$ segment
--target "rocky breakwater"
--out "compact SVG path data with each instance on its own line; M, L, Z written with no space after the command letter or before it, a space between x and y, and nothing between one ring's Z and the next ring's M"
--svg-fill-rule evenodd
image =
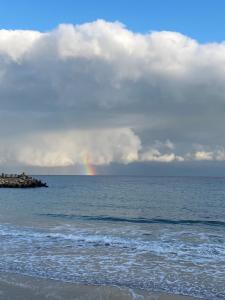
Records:
M0 176L0 188L29 188L44 187L48 187L46 183L27 175L24 173L23 173L19 175L7 175L3 173Z

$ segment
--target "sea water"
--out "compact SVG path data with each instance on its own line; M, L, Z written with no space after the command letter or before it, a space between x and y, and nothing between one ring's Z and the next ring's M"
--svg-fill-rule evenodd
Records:
M0 271L86 284L113 285L194 296L206 299L225 299L225 178L186 177L82 176L39 176L49 184L49 188L25 189L0 189Z

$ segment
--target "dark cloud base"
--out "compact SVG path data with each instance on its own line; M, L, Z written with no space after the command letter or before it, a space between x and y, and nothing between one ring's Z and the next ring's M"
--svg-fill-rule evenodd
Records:
M113 163L107 166L100 166L96 167L97 175L112 176L179 176L193 176L216 177L225 177L225 162L220 162L208 161L203 162L196 161L192 162L183 162L161 163L157 162L139 163L132 163L125 165L123 164ZM85 175L84 169L82 167L78 168L73 166L63 167L52 167L52 168L24 166L20 165L8 165L1 167L1 171L7 173L22 172L24 171L30 174L39 175Z
M225 177L225 162L212 162L214 161L206 162L199 162L186 162L164 163L153 162L145 163L132 163L128 165L112 164L111 166L98 168L99 174L110 175L120 175L143 176L200 176Z

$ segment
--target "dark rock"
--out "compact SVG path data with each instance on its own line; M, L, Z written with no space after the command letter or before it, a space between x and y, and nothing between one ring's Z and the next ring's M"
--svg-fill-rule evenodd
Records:
M33 178L30 176L28 176L24 173L18 175L14 175L16 174L9 175L2 173L0 176L0 188L29 188L44 187L48 187L46 183L40 180Z

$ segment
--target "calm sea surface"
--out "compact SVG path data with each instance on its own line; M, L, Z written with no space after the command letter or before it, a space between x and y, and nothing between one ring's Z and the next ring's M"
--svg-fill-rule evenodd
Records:
M139 288L197 296L206 299L225 299L225 178L175 177L137 177L89 176L40 176L49 183L49 188L33 189L0 189L0 271L18 273L79 283L105 284Z

